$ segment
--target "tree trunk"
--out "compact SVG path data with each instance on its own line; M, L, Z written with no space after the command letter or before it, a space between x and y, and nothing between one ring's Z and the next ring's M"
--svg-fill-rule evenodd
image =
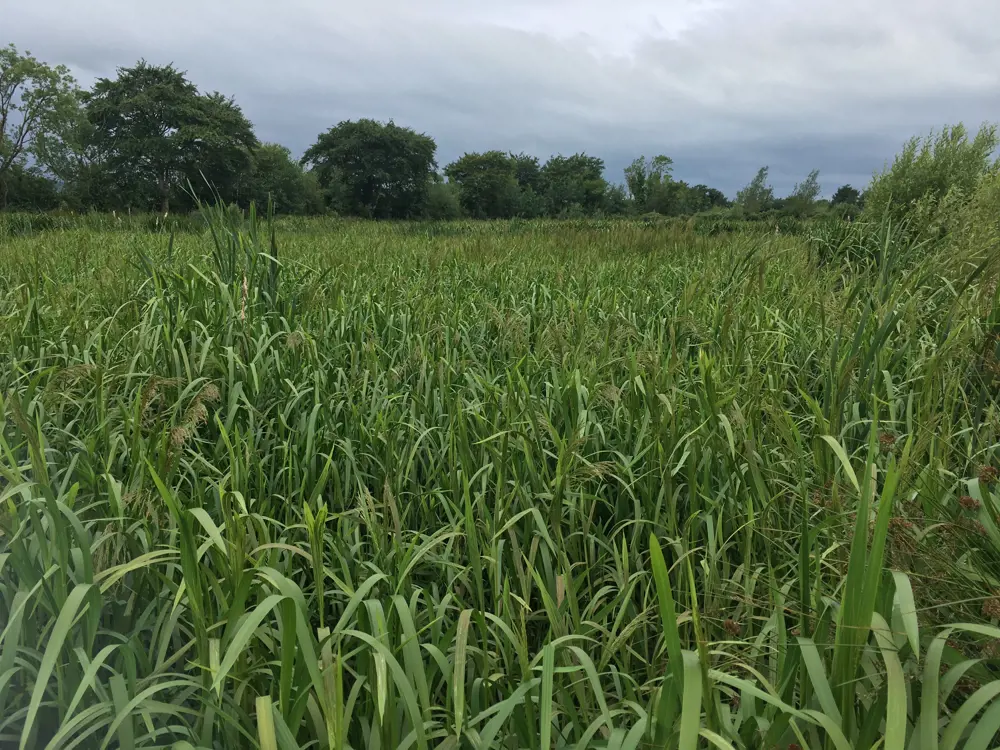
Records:
M161 206L160 213L165 216L169 211L169 182L165 173L161 178L158 184L158 189L161 199Z

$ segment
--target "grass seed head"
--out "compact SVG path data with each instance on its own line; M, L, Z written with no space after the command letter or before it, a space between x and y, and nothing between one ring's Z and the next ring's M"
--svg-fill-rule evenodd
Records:
M981 503L974 498L968 495L964 495L959 498L959 504L965 511L976 511L980 509Z

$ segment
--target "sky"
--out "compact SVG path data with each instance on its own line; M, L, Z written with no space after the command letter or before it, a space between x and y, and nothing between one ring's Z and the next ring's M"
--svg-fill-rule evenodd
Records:
M254 123L259 139L282 143L298 155L324 131L341 120L369 117L403 124L435 137L441 167L464 152L497 149L547 156L582 151L605 159L607 179L622 182L622 170L635 156L665 154L674 159L676 178L718 187L731 196L766 164L777 195L784 195L814 167L827 196L844 182L863 187L909 137L961 121L972 128L1000 118L1000 0L447 0L169 0L0 0L0 44L11 42L48 62L67 64L84 86L142 58L153 64L173 63L204 91L217 90L234 97Z

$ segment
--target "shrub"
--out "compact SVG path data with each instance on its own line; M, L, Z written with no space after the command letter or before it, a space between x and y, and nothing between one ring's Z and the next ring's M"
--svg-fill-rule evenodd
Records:
M456 186L450 183L442 182L431 184L428 189L427 199L425 205L425 217L432 220L453 220L462 217L462 211Z
M906 219L910 232L919 237L936 237L947 231L951 219L976 188L980 180L990 169L992 156L999 144L996 125L983 125L973 139L961 123L921 139L915 137L906 143L891 165L875 175L865 194L865 216L879 221L884 216L898 223Z

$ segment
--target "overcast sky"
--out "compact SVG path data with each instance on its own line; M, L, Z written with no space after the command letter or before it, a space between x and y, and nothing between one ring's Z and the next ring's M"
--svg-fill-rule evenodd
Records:
M0 43L12 42L46 61L67 63L84 85L142 57L155 64L175 63L202 89L232 94L255 124L260 139L281 142L299 154L323 131L340 120L364 117L393 120L435 136L441 166L467 150L523 150L543 157L582 150L605 159L608 179L622 181L622 169L635 155L665 153L675 160L677 177L716 186L732 195L766 163L779 196L816 167L827 195L845 181L862 187L907 138L959 120L971 126L1000 119L1000 0L465 0L169 0L0 0Z

